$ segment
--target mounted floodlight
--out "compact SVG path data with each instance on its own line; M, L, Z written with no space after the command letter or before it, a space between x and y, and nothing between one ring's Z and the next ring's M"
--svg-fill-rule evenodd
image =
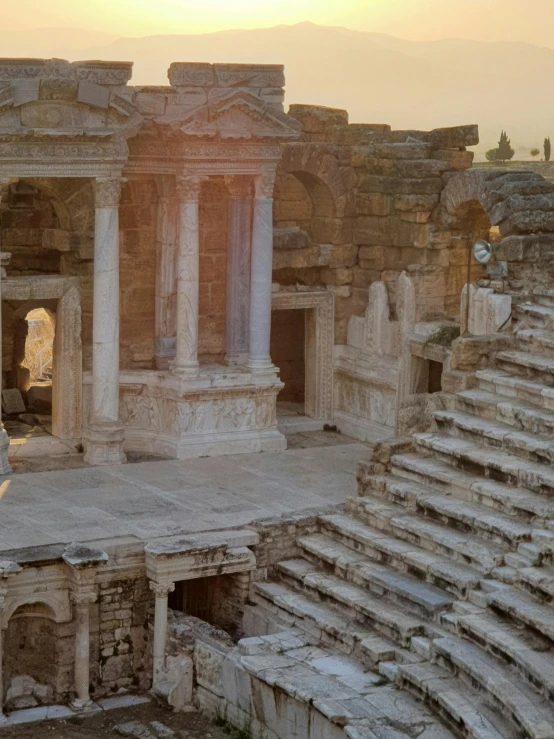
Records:
M499 245L496 243L490 243L483 239L478 239L473 246L473 255L478 262L482 264L488 264L491 259L495 254Z

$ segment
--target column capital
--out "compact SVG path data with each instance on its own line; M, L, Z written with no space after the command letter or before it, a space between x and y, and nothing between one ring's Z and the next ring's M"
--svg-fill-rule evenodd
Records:
M177 178L177 193L180 200L198 201L199 197L201 182L207 179L207 177L198 175L179 175Z
M89 605L95 603L97 599L97 593L90 591L86 592L78 591L74 591L70 593L71 601L77 606Z
M118 177L116 178L97 178L94 183L95 199L95 208L112 208L119 207L122 185L127 179Z
M239 175L229 175L224 177L225 184L229 193L232 198L248 198L252 193L252 187L253 179L251 176Z
M175 583L160 583L153 581L149 581L149 586L157 598L166 598L169 594L175 590Z
M255 178L255 196L259 199L273 199L273 194L276 176L277 163L264 164L259 170Z

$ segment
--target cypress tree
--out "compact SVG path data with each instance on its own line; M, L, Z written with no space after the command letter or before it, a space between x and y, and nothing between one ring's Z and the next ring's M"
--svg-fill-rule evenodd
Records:
M550 137L546 137L544 141L544 157L546 162L549 162L551 157L551 146Z
M509 160L513 158L515 152L511 145L510 139L508 137L506 132L502 130L499 142L497 152L497 159L503 162Z

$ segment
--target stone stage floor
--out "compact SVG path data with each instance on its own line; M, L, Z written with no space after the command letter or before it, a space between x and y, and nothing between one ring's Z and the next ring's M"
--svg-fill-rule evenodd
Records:
M179 461L173 460L151 461L107 467L71 466L70 460L65 461L68 468L26 472L0 477L0 552L24 547L134 535L144 540L177 534L238 527L268 517L339 504L356 492L357 462L369 458L370 446L333 433L310 432L289 437L289 450L283 452L239 455Z

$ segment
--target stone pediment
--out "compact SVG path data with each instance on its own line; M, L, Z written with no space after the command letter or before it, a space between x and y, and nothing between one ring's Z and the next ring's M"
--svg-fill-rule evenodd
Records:
M180 119L172 123L172 128L178 130L186 136L228 139L297 139L301 131L299 123L294 119L265 103L257 97L244 90L242 90L211 101L194 109Z
M18 130L41 129L88 133L94 134L101 131L114 133L135 130L142 120L134 105L121 89L130 76L131 65L127 63L89 62L72 64L63 60L0 60L0 131L13 133Z

